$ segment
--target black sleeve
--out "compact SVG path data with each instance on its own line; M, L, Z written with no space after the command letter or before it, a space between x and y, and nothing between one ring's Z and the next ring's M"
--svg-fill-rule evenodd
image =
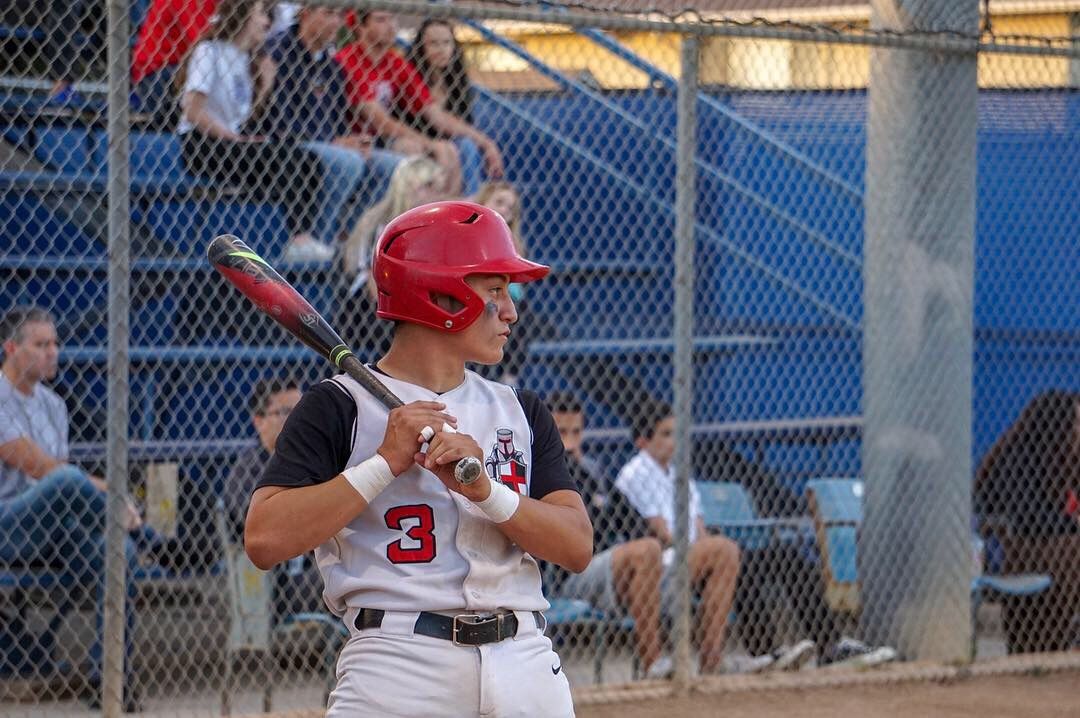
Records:
M350 394L338 384L329 380L318 384L306 392L287 420L276 444L276 449L256 487L269 486L302 487L328 481L345 469L352 449L354 427L357 415L356 405Z
M531 476L530 498L541 499L548 494L558 490L571 490L580 493L575 481L570 476L565 459L563 445L553 418L547 407L534 392L518 391L517 395L532 431L532 458L533 464Z

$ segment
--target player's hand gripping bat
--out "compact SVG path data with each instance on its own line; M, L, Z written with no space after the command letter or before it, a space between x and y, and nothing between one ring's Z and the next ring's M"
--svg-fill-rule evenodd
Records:
M260 310L272 318L305 344L351 377L390 410L399 407L404 403L395 395L366 367L361 363L336 332L306 300L263 259L236 236L226 234L216 237L210 244L206 253L210 263ZM468 484L477 479L484 466L477 458L469 456L459 460L455 467L455 476L460 483ZM453 431L452 427L444 424L443 431ZM425 438L431 439L425 430Z

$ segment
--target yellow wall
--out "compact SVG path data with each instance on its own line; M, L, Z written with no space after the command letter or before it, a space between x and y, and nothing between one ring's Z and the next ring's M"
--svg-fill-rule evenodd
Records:
M1000 54L982 54L978 60L979 84L984 87L1029 87L1062 86L1068 84L1069 62L1068 58L1042 57L1029 57ZM1071 34L1069 16L1064 14L1048 15L1038 16L1018 16L994 18L993 29L997 35L1030 35L1048 37L1063 37Z
M869 47L854 45L723 38L708 38L703 42L700 81L705 85L716 84L758 89L844 89L867 87L871 53ZM527 50L572 77L586 71L603 87L613 89L644 88L647 76L585 38L549 27L538 32L512 31L506 33ZM983 54L979 61L980 85L987 87L1022 87L1061 86L1069 82L1069 63L1068 59ZM645 33L619 33L616 39L667 73L678 75L680 38L674 34ZM534 73L527 73L528 65L510 52L474 40L465 43L471 67L483 73L500 72L521 73L522 89L540 88ZM1058 37L1070 35L1070 17L1064 13L993 18L995 34Z

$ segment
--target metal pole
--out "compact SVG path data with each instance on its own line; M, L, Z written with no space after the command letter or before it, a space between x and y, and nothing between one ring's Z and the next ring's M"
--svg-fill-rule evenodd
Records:
M107 460L107 535L103 651L103 711L105 718L117 718L121 715L125 675L125 599L127 578L125 548L126 534L123 523L128 477L128 429L129 399L128 378L130 245L129 240L129 121L128 116L130 63L129 50L129 6L124 0L108 0L108 244L109 256L108 279Z
M688 690L691 673L691 628L689 570L689 483L692 471L693 369L695 218L696 173L695 168L697 124L696 107L698 93L699 39L689 34L683 38L681 48L681 73L678 86L676 167L674 368L675 456L676 480L674 536L675 543L674 582L677 605L674 614L673 636L676 690Z
M1074 56L1069 59L1067 87L1076 88L1080 87L1080 58ZM1073 45L1074 49L1080 50L1080 13L1069 13L1069 21L1070 35L1074 38Z
M973 265L976 199L977 59L975 52L964 55L876 48L872 54L868 124L864 304L864 413L863 468L866 480L865 513L859 547L859 571L863 602L862 629L869 642L895 644L906 658L961 662L970 658L971 512L971 423L973 340ZM975 32L979 20L977 0L877 0L874 4L874 27L900 32L923 28Z

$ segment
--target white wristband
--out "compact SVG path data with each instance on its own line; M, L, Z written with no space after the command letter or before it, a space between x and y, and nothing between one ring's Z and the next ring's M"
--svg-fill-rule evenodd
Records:
M491 485L491 490L488 498L475 504L493 523L502 523L510 519L519 507L520 495L500 482L492 480Z
M345 469L342 474L354 489L370 504L396 477L393 473L384 457L377 453L375 455L356 465Z

